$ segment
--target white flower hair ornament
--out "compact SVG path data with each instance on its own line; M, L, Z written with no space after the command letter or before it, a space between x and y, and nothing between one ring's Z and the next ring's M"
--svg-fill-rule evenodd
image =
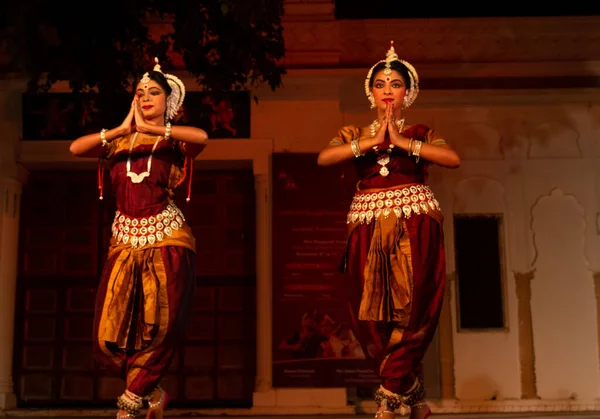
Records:
M375 108L375 103L373 95L371 91L370 82L375 67L381 63L385 63L385 68L383 71L388 79L392 72L391 63L397 61L404 65L408 71L408 73L410 80L410 89L406 90L406 91L402 107L407 108L413 104L419 92L419 79L418 74L413 66L405 60L399 58L395 51L393 44L395 43L391 41L389 50L387 51L385 60L379 61L373 65L369 71L365 80L365 92L367 97L371 104L371 108Z
M172 120L182 105L185 97L186 91L183 82L177 77L171 74L163 73L159 64L159 60L155 56L155 64L153 71L162 73L167 81L167 82L171 88L171 92L166 99L166 110L165 115L167 120ZM147 71L140 80L141 83L147 83L151 80Z

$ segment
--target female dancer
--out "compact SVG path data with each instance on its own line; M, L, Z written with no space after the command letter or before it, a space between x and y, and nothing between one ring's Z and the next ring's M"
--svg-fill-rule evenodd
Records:
M126 380L126 390L118 399L118 419L134 418L142 407L144 398L149 401L148 418L161 419L168 397L159 384L172 359L186 326L196 282L195 241L182 213L173 202L174 190L183 180L191 166L185 162L194 159L204 148L208 139L206 132L198 128L186 126L172 126L170 121L182 105L186 88L176 76L162 73L158 61L153 71L145 73L136 85L136 90L128 115L119 127L80 137L71 143L70 150L75 156L100 158L112 160L110 175L116 199L117 210L112 227L112 236L107 260L104 266L98 290L96 306L94 354L101 366L119 371Z
M459 157L435 131L423 125L407 125L401 113L413 103L419 92L417 73L412 65L398 58L392 43L385 60L380 61L371 68L365 81L365 92L378 117L367 127L345 126L319 155L318 163L323 166L336 164L353 159L360 180L348 215L349 237L342 269L352 277L349 297L355 323L365 354L373 353L365 348L375 348L374 361L382 383L375 395L378 406L377 418L393 417L396 408L404 415L410 410L412 419L424 419L431 413L424 399L424 391L421 379L421 362L438 324L446 278L444 244L442 226L443 218L438 203L426 182L429 164L455 169L460 163Z

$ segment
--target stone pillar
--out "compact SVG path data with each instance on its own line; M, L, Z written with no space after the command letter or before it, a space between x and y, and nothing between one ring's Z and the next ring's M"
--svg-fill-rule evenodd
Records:
M516 284L516 291L518 302L518 321L520 366L521 372L521 399L538 399L535 372L535 358L532 323L531 302L531 281L534 277L534 271L524 273L514 272L514 276Z
M1 198L0 219L0 410L16 408L16 402L12 376L13 364L14 329L15 311L16 289L18 262L19 219L21 191L22 186L20 182L14 179L5 177L1 180L0 187Z
M456 394L455 389L454 358L453 335L454 329L452 319L452 290L455 285L455 274L453 273L448 275L444 297L444 301L440 317L439 329L440 343L440 358L441 380L441 387L442 399L454 399Z
M272 284L271 261L271 204L270 181L268 174L256 174L255 178L256 210L256 301L257 356L255 392L264 393L272 390Z

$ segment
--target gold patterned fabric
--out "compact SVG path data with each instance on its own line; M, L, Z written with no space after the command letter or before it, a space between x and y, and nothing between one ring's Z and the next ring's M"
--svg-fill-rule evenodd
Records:
M443 300L446 275L443 229L443 216L438 202L427 184L428 170L432 163L423 158L411 155L400 147L392 147L388 137L378 149L385 150L390 159L381 159L379 153L367 152L353 160L358 181L357 190L347 215L348 239L342 262L342 271L349 274L348 291L353 322L362 345L380 376L382 388L397 395L408 395L421 373L422 359L435 333ZM443 146L447 143L439 134L425 125L406 125L401 134L406 138L437 146ZM371 137L368 130L346 125L329 144L335 146Z
M94 351L95 357L101 367L120 373L127 382L127 390L134 394L145 396L155 389L166 372L181 342L191 310L196 282L196 261L194 236L182 213L174 203L174 189L183 182L186 169L185 157L177 141L157 141L157 136L139 135L132 150L130 146L133 137L129 135L114 141L106 147L105 158L111 161L110 177L117 208L112 227L112 235L97 294L96 305ZM130 174L148 173L140 182L133 182Z
M166 326L166 319L168 319L168 300L165 294L167 279L164 265L158 248L151 248L145 251L140 251L129 248L120 252L108 280L108 286L101 317L100 331L98 339L105 342L115 342L120 349L130 349L141 350L152 341L155 330ZM139 309L138 316L134 317L135 293L143 303ZM135 338L128 348L128 340L130 336ZM137 277L140 282L130 280ZM161 320L161 314L167 318Z
M358 319L363 320L395 322L402 326L407 324L411 310L412 286L412 268L410 239L406 224L407 215L396 210L393 216L379 216L373 228L373 232L365 263L363 275L364 281ZM394 189L360 191L370 196L375 195L376 201L381 193L386 200L387 193L412 188L418 185L404 185ZM438 204L433 208L428 205L428 212L421 211L420 214L426 215L443 224L443 216ZM360 225L360 222L349 222L348 234L351 235L353 229Z

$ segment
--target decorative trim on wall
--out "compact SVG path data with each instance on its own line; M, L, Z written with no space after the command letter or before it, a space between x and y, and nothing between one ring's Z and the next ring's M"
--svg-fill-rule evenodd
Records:
M521 395L522 399L538 399L535 370L535 359L532 322L531 299L531 282L534 277L534 271L530 271L524 273L514 272L514 276L516 285L516 291L518 303L518 316L519 348L521 379Z

